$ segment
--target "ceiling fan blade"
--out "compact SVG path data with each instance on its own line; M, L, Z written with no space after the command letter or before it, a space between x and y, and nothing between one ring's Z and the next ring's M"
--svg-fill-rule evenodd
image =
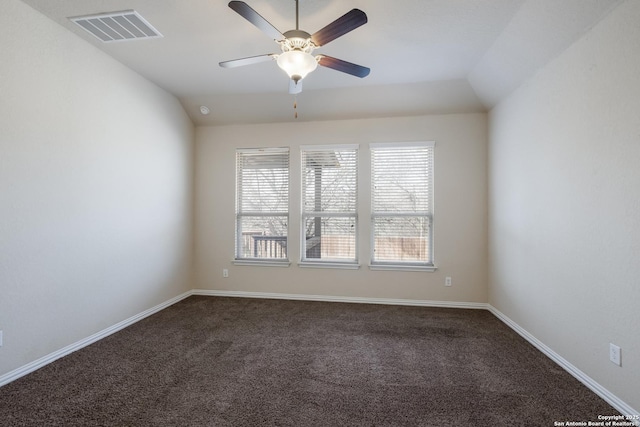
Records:
M292 79L290 79L289 84L289 94L297 94L302 92L302 80L298 80L297 82Z
M228 6L274 40L279 41L285 39L285 36L264 18L243 1L230 1Z
M365 13L358 9L353 9L334 21L312 35L311 39L316 46L322 46L351 31L366 23L367 23L367 17Z
M359 65L328 56L323 55L319 55L320 57L319 62L318 60L319 65L329 68L352 75L358 77L363 78L369 75L371 69Z
M219 65L224 68L232 68L264 62L269 61L277 57L277 54L265 54L261 55L243 58L232 60L220 62Z

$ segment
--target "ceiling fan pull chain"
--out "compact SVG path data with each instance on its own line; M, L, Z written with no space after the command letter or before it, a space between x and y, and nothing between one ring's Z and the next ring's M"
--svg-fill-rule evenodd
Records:
M296 119L298 118L297 105L297 95L294 95L294 102L293 106L294 110L294 118Z

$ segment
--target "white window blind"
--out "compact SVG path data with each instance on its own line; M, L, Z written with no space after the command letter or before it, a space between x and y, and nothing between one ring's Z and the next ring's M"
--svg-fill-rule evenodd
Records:
M287 252L289 189L289 148L266 148L264 149L240 149L236 151L236 259L265 260L288 260Z
M434 146L432 142L406 144L371 144L372 192L372 265L379 264L416 265L433 266L432 233L433 199L433 166Z
M357 263L357 199L358 149L357 145L339 146L311 146L301 147L302 169L302 262Z

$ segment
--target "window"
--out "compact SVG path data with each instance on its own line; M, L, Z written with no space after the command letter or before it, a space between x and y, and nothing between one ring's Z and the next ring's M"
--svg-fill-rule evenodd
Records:
M434 146L432 142L406 144L371 144L372 204L372 268L387 266L413 268L433 269L432 230L433 208L433 166Z
M327 265L346 264L357 265L357 165L358 149L357 145L341 146L311 146L301 147L302 155L302 256L302 265L316 263Z
M265 149L240 149L236 151L236 246L235 253L236 260L270 261L279 261L283 262L288 260L287 245L289 190L289 148L267 148Z

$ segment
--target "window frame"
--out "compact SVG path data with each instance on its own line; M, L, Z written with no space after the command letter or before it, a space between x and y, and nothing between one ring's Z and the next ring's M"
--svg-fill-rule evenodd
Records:
M233 264L240 265L281 266L288 267L290 264L290 254L289 250L290 230L290 214L291 168L290 147L262 147L260 148L237 148L235 151L235 194L234 255ZM256 156L272 154L273 155L282 154L286 156L286 182L287 186L286 193L286 211L242 211L242 190L243 186L240 181L240 172L239 168L240 160L240 156L250 157L253 152ZM245 217L281 217L285 219L286 223L286 257L281 258L275 257L242 257L242 251L243 243L241 219Z
M436 270L434 251L434 215L435 141L418 141L414 142L370 143L370 194L371 198L370 209L371 219L370 236L370 260L369 269L374 270L396 270L432 272ZM374 151L381 149L406 149L410 147L431 149L431 151L427 156L427 167L430 174L427 183L428 210L417 212L384 212L375 210L375 161ZM429 260L424 262L414 261L390 260L376 261L376 220L380 217L394 217L398 218L409 217L426 218L428 222L429 238L427 245Z
M304 145L300 146L300 237L300 260L298 264L301 267L322 268L355 269L359 269L359 208L358 203L359 195L358 189L360 177L359 159L360 155L359 144L332 144L328 145ZM305 211L305 205L306 177L305 152L324 151L328 152L345 151L353 151L355 168L354 178L353 211L332 212L318 211ZM307 258L306 249L306 220L310 218L353 218L353 227L354 231L353 238L353 245L354 259L344 260L338 258Z

